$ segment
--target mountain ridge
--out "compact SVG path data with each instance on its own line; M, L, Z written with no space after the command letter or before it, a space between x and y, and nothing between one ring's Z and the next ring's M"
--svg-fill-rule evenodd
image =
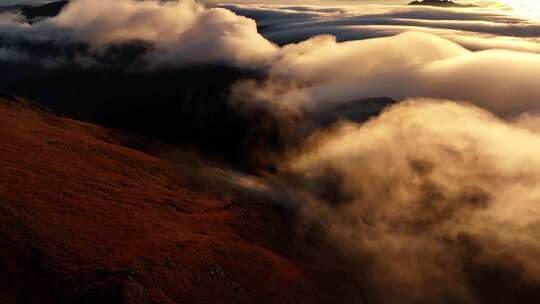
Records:
M427 6L448 7L459 7L463 8L470 7L476 7L475 5L463 4L459 4L453 1L449 0L423 0L421 1L417 0L412 2L411 2L407 5L422 5Z

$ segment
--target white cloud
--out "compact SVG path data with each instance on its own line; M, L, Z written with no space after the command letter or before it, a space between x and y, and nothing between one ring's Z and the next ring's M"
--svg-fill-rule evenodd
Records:
M261 96L261 90L273 91L267 97L285 106L282 101L293 103L295 96L301 96L302 100L295 105L313 107L327 103L336 103L374 96L385 96L400 100L416 96L451 99L471 102L490 110L499 115L513 115L538 108L540 104L540 87L536 84L540 76L540 54L495 50L472 52L451 41L429 34L412 32L390 37L338 43L330 36L323 36L311 39L298 44L284 46L279 52L280 56L273 63L268 81L258 87L254 82L252 90ZM276 90L274 86L293 81L297 85L294 91Z
M320 224L332 241L357 263L359 277L363 279L362 284L371 291L368 298L375 303L443 303L449 301L464 303L483 303L482 294L474 283L474 276L481 276L485 267L514 280L511 284L486 275L484 283L494 288L499 285L511 294L511 286L540 286L540 263L537 258L540 246L537 236L540 225L540 180L539 135L505 122L478 108L448 101L419 99L406 102L393 107L378 117L362 125L347 124L319 134L309 141L308 148L282 167L283 171L304 181L290 190L304 200L304 217ZM333 205L316 194L326 188L336 188L346 201Z
M208 9L190 0L166 2L123 0L114 1L102 0L76 0L69 4L58 16L32 24L11 21L0 23L0 31L6 34L23 36L29 39L86 42L96 49L113 44L119 44L136 40L152 43L156 49L147 58L151 64L168 64L177 65L214 62L227 62L240 65L248 65L263 61L276 47L257 33L256 25L253 20L236 15L230 11L219 8Z

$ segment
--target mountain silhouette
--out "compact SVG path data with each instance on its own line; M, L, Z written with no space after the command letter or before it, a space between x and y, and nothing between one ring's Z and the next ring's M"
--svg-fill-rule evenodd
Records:
M0 6L0 12L20 12L26 19L31 21L37 19L57 16L60 12L69 2L68 0L63 0L61 1L51 2L46 4L37 6L25 4L21 4L6 6Z
M408 5L421 5L428 6L447 7L476 7L475 5L471 5L459 4L454 2L450 0L424 0L422 1L414 1L409 3Z

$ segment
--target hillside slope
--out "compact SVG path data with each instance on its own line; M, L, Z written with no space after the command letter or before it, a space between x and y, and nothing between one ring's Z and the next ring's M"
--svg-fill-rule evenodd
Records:
M184 166L123 146L126 141L133 146L153 146L137 136L128 139L120 132L58 116L33 103L2 93L0 97L0 249L0 297L3 303L294 303L313 302L318 293L301 266L280 253L287 247L284 229L288 229L282 212L275 206L247 201L232 194L212 195L193 190L193 177Z

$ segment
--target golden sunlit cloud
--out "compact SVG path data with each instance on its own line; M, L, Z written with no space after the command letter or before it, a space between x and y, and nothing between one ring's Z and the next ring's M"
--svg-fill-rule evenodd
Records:
M540 3L536 0L500 0L501 3L510 6L517 14L527 16L536 17L540 17Z

